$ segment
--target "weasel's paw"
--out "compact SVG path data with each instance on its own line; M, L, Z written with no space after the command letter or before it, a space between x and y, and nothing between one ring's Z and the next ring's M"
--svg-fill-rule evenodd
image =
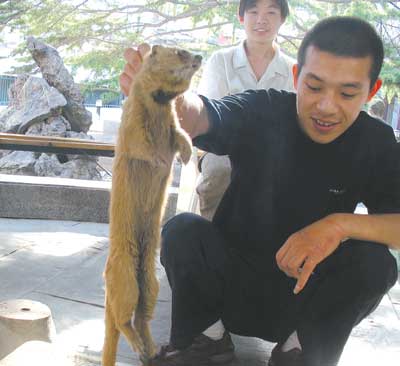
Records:
M179 152L179 156L181 161L186 165L190 160L192 153L192 149L190 145L188 144L187 144L183 146L182 147Z

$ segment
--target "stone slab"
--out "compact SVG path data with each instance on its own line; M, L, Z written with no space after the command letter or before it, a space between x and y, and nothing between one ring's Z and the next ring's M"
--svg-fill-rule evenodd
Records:
M0 213L0 217L11 218L39 219L52 220L68 220L104 223L108 223L108 214L111 182L81 180L47 177L21 176L0 174ZM168 191L169 197L164 219L166 220L175 214L178 192L178 188L170 187Z

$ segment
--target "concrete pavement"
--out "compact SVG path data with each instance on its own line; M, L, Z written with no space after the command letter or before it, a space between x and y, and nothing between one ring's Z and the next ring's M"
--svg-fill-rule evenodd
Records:
M108 235L108 224L102 224L66 221L11 219L0 219L0 301L19 298L24 298L39 301L50 307L57 331L57 341L68 354L76 356L74 365L86 366L99 364L104 334L103 312L104 292L102 273L107 255ZM340 366L359 365L367 366L371 365L396 366L400 357L400 283L386 296L376 311L355 329L343 355ZM258 339L233 336L238 354L234 366L266 366L273 344ZM157 273L161 286L155 317L152 323L152 331L157 344L168 342L171 296L163 268L158 264ZM138 358L130 349L125 340L121 337L118 355L118 362L135 366L139 365Z

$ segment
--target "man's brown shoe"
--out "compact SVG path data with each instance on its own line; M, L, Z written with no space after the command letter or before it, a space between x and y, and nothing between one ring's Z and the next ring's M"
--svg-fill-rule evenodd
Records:
M192 345L182 350L178 350L169 345L162 346L160 351L154 358L150 360L149 366L198 366L229 365L234 358L234 346L228 332L225 332L222 339L216 341L202 334L201 336L196 337Z
M268 366L303 366L302 354L301 350L297 348L293 348L292 350L286 352L282 352L281 345L277 344L272 351L271 356L268 363Z

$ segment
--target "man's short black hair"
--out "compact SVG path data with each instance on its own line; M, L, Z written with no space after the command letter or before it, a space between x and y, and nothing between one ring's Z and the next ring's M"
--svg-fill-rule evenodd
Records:
M240 0L239 9L239 16L243 18L245 11L255 6L256 4L259 0ZM289 14L289 8L287 0L273 0L280 9L281 13L282 20L285 20Z
M384 55L384 50L382 40L373 27L367 22L359 18L341 16L343 17L330 17L320 21L310 30L307 33L302 41L297 55L298 67L298 75L306 61L306 54L309 47L313 46L322 51L328 52L338 56L353 57L359 58L370 56L372 61L370 73L370 86L372 88L379 76L382 66Z

